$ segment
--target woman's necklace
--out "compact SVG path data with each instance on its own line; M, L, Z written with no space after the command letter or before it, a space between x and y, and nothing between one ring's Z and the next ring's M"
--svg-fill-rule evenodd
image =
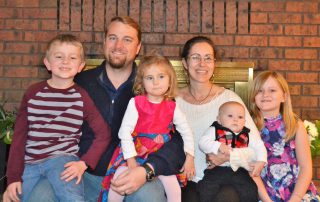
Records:
M191 95L196 102L194 103L199 104L201 104L199 105L203 104L204 101L210 96L213 86L213 84L212 84L210 89L208 93L204 98L199 100L200 99L198 99L192 94L190 86L188 87L190 95Z

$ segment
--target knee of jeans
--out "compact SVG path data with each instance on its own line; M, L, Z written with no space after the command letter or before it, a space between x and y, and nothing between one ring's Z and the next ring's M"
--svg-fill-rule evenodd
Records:
M156 179L155 181L149 182L144 185L138 190L132 194L131 194L127 196L125 201L128 202L132 202L151 201L166 201L165 193L164 188L160 180Z

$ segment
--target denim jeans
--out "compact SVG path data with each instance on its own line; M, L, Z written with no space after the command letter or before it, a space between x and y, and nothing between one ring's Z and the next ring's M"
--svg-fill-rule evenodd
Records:
M127 196L125 200L127 202L166 202L165 191L164 193L164 188L159 179L149 182L144 185L139 190L132 194ZM101 187L101 183L103 178L102 176L98 176L92 175L86 172L83 177L85 197L85 202L96 202L100 192ZM54 202L58 201L54 194L50 184L47 179L42 179L37 185L33 191L28 201L29 202L40 202L38 201Z
M75 201L80 202L84 201L84 188L83 181L76 185L76 179L71 180L73 181L68 182L60 179L60 175L65 170L64 165L69 162L74 161L78 161L79 159L78 157L69 155L65 155L63 156L59 156L47 159L38 163L28 164L25 165L24 172L22 177L23 181L22 186L22 201L27 201L32 191L41 179L47 179L51 185L54 191L54 195L56 196L59 201L67 202L71 202ZM45 193L40 193L43 195Z

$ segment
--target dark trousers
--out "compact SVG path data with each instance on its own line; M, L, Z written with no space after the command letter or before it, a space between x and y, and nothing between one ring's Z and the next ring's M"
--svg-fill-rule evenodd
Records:
M233 187L236 191L238 195L241 202L256 202L259 200L258 195L258 190L256 185L246 170L240 167L235 173L230 167L219 166L212 169L208 169L204 171L204 179L200 180L197 186L197 190L199 194L200 202L208 202L217 201L215 199L220 192L222 192L221 187L228 185ZM229 201L228 199L224 201Z
M220 191L215 197L213 201L218 202L240 202L239 196L233 186L227 185L221 187ZM197 187L197 183L196 183L192 181L188 181L188 183L186 187L182 188L182 202L200 202L199 193L198 195Z

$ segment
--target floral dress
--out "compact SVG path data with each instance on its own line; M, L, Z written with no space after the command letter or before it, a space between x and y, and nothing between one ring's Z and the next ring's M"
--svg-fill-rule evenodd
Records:
M270 119L265 119L265 127L261 131L261 135L268 153L268 163L262 171L261 176L269 196L271 197L272 201L278 202L283 201L288 201L294 189L297 179L299 171L299 167L295 151L295 140L293 139L286 143L284 139L285 133L284 123L281 114L278 117ZM319 197L316 188L312 182L311 183L302 201L319 201Z

